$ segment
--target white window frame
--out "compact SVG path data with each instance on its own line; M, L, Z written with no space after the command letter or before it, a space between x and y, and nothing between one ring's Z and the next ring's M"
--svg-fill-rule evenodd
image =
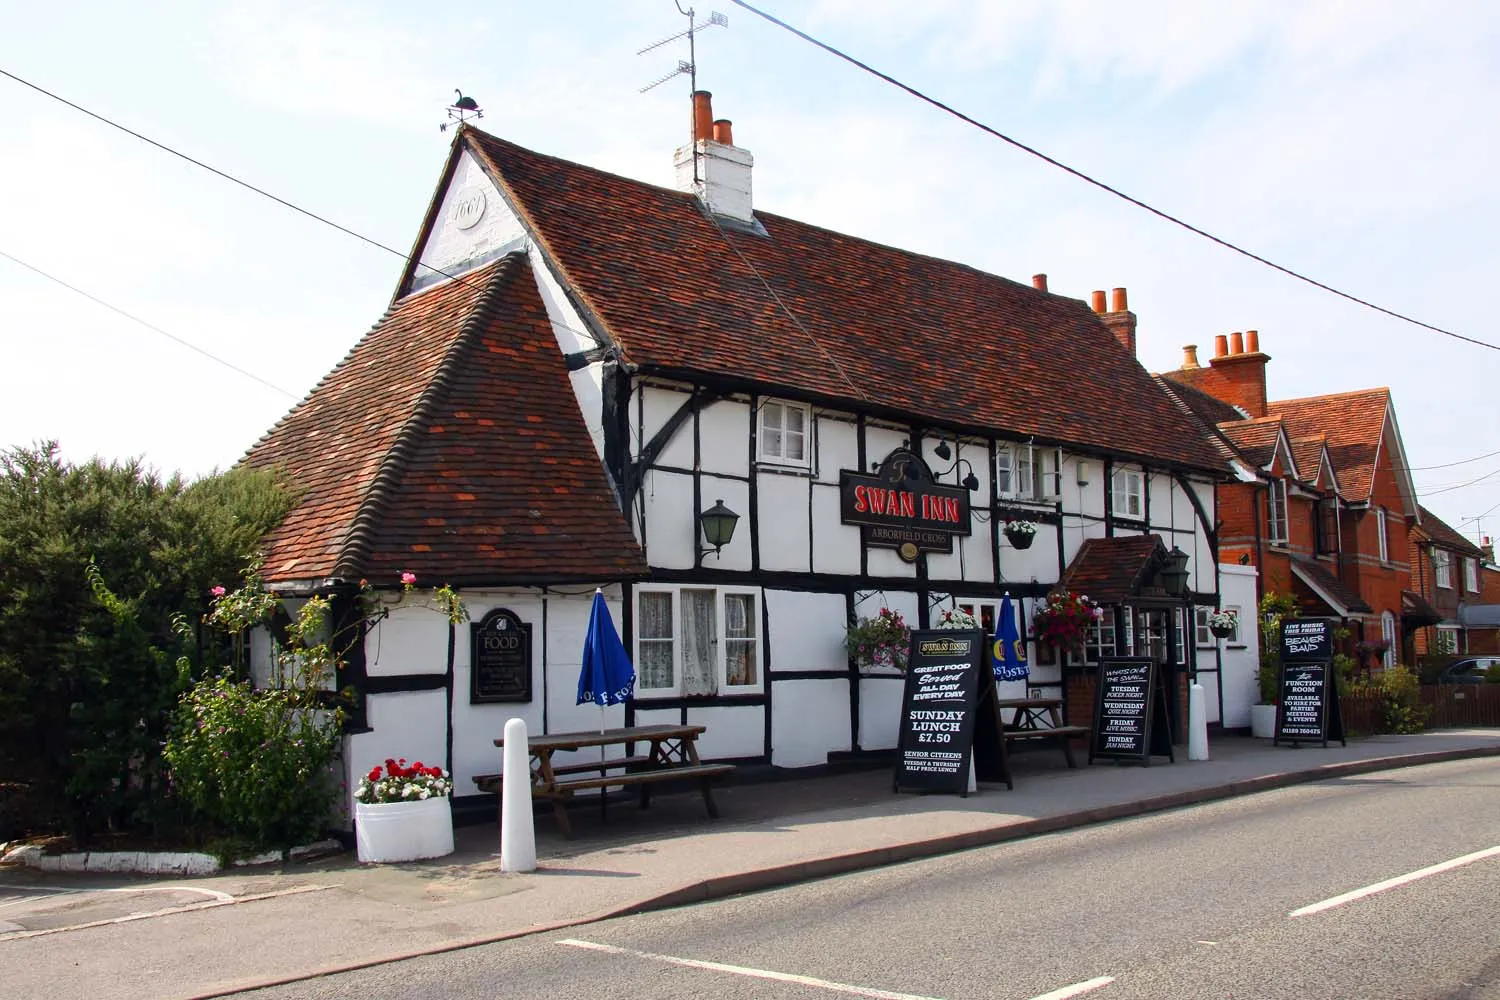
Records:
M1384 508L1376 508L1376 527L1378 539L1378 552L1380 563L1389 563L1389 550L1387 534L1387 515Z
M1436 587L1444 589L1453 589L1452 558L1452 552L1439 548L1434 548L1433 553L1434 577Z
M1450 626L1437 626L1435 634L1432 652L1442 655L1453 655L1460 653L1460 632L1459 628Z
M1277 479L1271 481L1267 496L1267 544L1284 547L1288 545L1288 504L1287 483L1285 479Z
M647 594L668 594L672 600L672 685L660 687L644 687L639 670L634 697L639 701L682 696L683 676L684 622L681 597L683 591L711 591L715 592L714 671L714 691L702 693L704 697L728 697L762 694L765 688L765 659L766 637L763 633L762 594L760 588L727 586L695 586L690 584L678 586L649 585L636 587L634 599L637 625L632 643L635 662L640 662L641 642L667 641L663 639L642 639L639 633L641 597ZM727 649L730 641L754 642L755 683L730 685L728 681ZM750 637L732 637L726 635L727 599L731 596L748 596L751 600Z
M1383 656L1383 665L1387 668L1393 667L1397 653L1395 646L1396 636L1395 616L1388 610L1381 613L1381 630L1382 638L1387 644L1387 649Z
M1034 446L1022 444L996 446L997 494L1002 497L1022 501L1036 501L1045 495L1043 478L1040 474L1041 457Z
M812 410L809 405L776 399L767 399L760 402L757 408L757 460L761 463L803 469L811 469L811 457L814 444ZM800 411L804 426L800 434L802 441L802 456L798 458L787 454L788 437L799 433L787 430L787 414ZM769 414L775 414L781 426L767 430L767 419ZM772 449L769 444L772 433L779 435L780 448Z
M1113 470L1110 487L1112 495L1112 512L1114 517L1135 520L1145 519L1144 492L1144 476L1140 470L1121 468ZM1129 510L1133 499L1135 510Z
M1472 557L1463 557L1465 588L1468 592L1480 592L1478 569L1478 561Z
M1209 627L1208 619L1215 609L1205 606L1196 606L1194 623L1195 645L1199 648L1214 648L1218 640L1212 634ZM1237 605L1223 605L1222 610L1233 614L1234 621L1231 633L1224 640L1227 646L1243 646L1240 636L1240 621L1241 607Z

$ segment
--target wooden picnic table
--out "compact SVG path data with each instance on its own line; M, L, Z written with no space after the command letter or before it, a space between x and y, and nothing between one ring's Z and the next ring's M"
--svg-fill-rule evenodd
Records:
M1062 698L1019 698L996 700L1001 713L1003 727L1002 734L1007 742L1023 740L1053 740L1060 743L1069 768L1077 767L1070 740L1076 737L1088 738L1089 727L1063 724L1060 711L1063 703ZM1006 708L1014 711L1008 722L1004 715Z
M642 808L649 806L651 786L660 781L697 779L709 816L716 819L718 812L712 797L710 782L734 771L733 764L702 764L696 749L695 739L707 729L701 725L675 725L663 724L530 736L527 743L531 759L530 775L533 797L550 800L559 825L566 836L573 836L565 805L577 790L599 789L602 796L606 787L640 786ZM600 749L600 757L554 761L554 754L580 752L616 746L625 747L624 755L611 756ZM473 779L482 790L499 790L501 775L479 775ZM496 747L504 747L504 737L493 740ZM637 752L636 744L646 744L645 752Z

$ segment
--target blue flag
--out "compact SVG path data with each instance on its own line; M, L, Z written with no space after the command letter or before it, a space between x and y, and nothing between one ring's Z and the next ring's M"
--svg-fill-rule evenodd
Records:
M1025 642L1021 638L1013 613L1010 596L1006 594L1003 598L999 611L999 621L997 625L997 633L992 649L995 677L1001 681L1022 680L1029 676Z

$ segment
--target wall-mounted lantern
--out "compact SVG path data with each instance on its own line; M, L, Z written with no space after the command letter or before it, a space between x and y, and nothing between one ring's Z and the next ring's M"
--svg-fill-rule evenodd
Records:
M1158 574L1163 589L1169 596L1178 597L1185 593L1189 573L1187 567L1189 556L1174 544Z
M703 556L711 550L717 556L723 546L729 544L740 516L725 505L720 498L715 505L699 514L699 521L703 537L708 547L699 550L699 557Z

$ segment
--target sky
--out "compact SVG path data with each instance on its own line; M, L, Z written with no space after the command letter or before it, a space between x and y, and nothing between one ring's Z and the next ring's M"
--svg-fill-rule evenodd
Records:
M964 0L763 0L757 6L1057 160L1286 267L1432 325L1499 345L1500 262L1500 5L1471 2L971 2ZM684 41L636 53L687 26L672 0L377 2L80 2L7 5L0 68L402 253L409 252L452 139L438 128L458 88L485 109L480 128L539 151L666 186L690 117L686 75L639 93L689 57ZM1457 341L1348 302L1209 243L927 105L733 4L713 0L729 23L698 34L698 81L753 156L756 207L873 240L962 262L1022 282L1046 272L1053 292L1086 299L1092 290L1125 287L1139 320L1138 356L1152 372L1178 367L1189 342L1207 362L1215 334L1258 329L1272 399L1389 385L1421 502L1469 537L1500 534L1500 352ZM330 369L384 312L402 269L401 258L268 200L0 76L0 449L56 439L69 459L140 457L155 469L195 477L230 466ZM151 331L11 260L16 258L166 332ZM956 332L952 362L987 347Z

